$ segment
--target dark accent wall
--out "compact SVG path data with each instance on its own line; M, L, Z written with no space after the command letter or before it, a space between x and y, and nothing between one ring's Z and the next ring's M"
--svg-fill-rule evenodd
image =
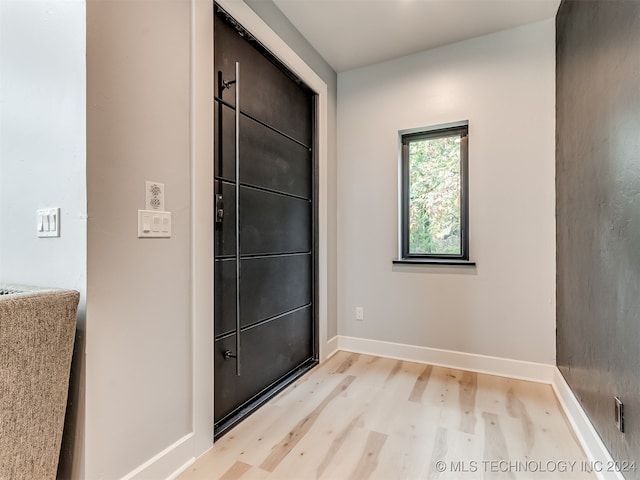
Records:
M557 120L556 174L557 216L557 360L559 368L615 459L621 461L636 461L640 471L640 1L597 1L563 0L557 16ZM620 433L614 425L614 398L618 394L625 404L625 433ZM624 474L626 479L640 479L640 473L628 470Z

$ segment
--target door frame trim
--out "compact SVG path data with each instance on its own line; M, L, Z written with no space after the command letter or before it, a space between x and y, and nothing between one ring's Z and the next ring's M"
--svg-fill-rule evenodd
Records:
M192 262L192 405L192 429L194 433L194 457L198 457L213 445L213 269L213 137L213 91L214 79L213 56L213 23L214 11L213 0L191 0L192 10L191 68L192 72L191 112L192 150ZM327 346L328 286L328 117L327 85L247 4L238 0L219 0L216 2L267 48L288 68L311 88L317 95L316 121L317 189L317 224L318 239L317 250L318 308L317 322L318 358L322 363L330 352Z

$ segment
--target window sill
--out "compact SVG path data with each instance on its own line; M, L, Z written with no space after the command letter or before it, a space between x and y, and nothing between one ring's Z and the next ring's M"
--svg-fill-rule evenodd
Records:
M397 264L404 265L408 264L423 265L437 265L460 266L468 266L475 267L476 263L472 261L467 260L451 259L425 259L415 258L413 259L407 259L393 260L393 264Z

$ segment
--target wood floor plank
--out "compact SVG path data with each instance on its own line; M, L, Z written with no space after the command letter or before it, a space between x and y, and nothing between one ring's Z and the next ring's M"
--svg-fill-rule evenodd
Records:
M439 402L435 406L425 403L408 402L408 397L402 397L391 390L381 394L381 398L376 399L376 403L380 403L385 406L380 408L381 414L373 424L366 424L367 428L386 433L389 437L381 454L378 468L372 477L381 480L393 479L400 480L412 480L426 477L428 454L433 450L441 410ZM412 388L412 382L405 382Z
M443 428L438 428L435 441L434 447L432 451L431 458L428 467L427 480L435 480L439 478L442 472L440 467L438 469L438 462L446 461L447 457L447 430Z
M349 477L352 480L368 480L378 465L378 458L383 447L387 439L387 435L374 431L370 431L367 440L367 442L358 462L356 467Z
M220 478L220 480L236 480L240 478L252 468L252 466L242 462L236 461Z
M491 413L483 412L484 425L485 429L485 439L484 458L490 461L500 461L509 462L509 456L506 441L499 422L498 415ZM513 479L515 477L512 471L502 472L494 472L490 469L486 474L486 479L499 478L506 478Z
M484 455L484 446L485 442L482 415L480 411L477 415L479 419L476 428L476 434L470 434L463 432L458 429L452 429L448 431L447 442L448 452L445 460L447 469L441 480L484 480L485 476L484 469L481 462L486 459Z
M362 410L364 414L366 428L391 435L400 432L408 432L416 422L426 417L435 420L434 415L425 415L425 410L422 404L407 401L409 396L415 384L415 380L425 366L413 364L394 377L391 381L380 384L378 389L367 391L362 403Z
M534 425L522 400L517 396L513 387L512 387L507 390L506 401L506 408L509 415L517 419L521 422L524 439L527 449L527 455L530 455L534 444L535 436Z
M397 360L394 365L392 369L385 380L385 384L391 381L402 370L403 363L401 360Z
M355 376L355 380L349 389L345 394L354 400L359 401L367 405L375 404L377 399L375 396L385 388L385 380L389 373L394 367L394 361L389 359L379 358L377 362L372 362L370 357L362 357L349 369L349 374Z
M263 470L272 471L278 465L309 430L329 403L336 397L344 392L355 379L353 376L347 376L331 392L311 413L304 418L274 447L270 455L264 460L260 466Z
M427 386L432 372L433 366L428 364L422 371L416 380L413 388L409 396L409 401L414 402L421 403L423 394Z
M319 479L343 447L345 442L354 428L359 427L363 427L364 425L362 414L360 414L344 427L332 441L327 451L320 462L316 470L316 479Z
M460 423L460 430L466 433L472 434L475 433L476 416L475 415L475 401L477 389L477 374L472 372L463 372L459 382L459 392L460 414L461 418Z
M504 394L507 387L505 383L505 378L492 375L477 375L476 410L480 412L479 419L482 412L487 412L499 415L503 414L506 408L505 403L506 398Z
M326 479L334 478L328 473L335 464L341 464L344 456L355 457L359 441L364 446L365 439L360 435L363 426L362 415L358 402L345 395L339 395L326 407L318 419L308 432L272 472L272 478L297 478L312 479L318 477L318 469L334 442L345 428L345 427L353 423L353 428L346 432L344 441L321 474L321 478Z
M357 360L359 356L358 354L349 354L343 361L334 371L333 369L333 373L342 374L349 370L352 366Z
M460 429L461 415L459 396L460 388L459 381L463 372L458 370L441 367L434 367L432 372L430 381L423 397L423 404L428 405L439 405L438 426L454 431Z
M408 480L421 479L425 478L426 466L426 462L425 458L433 447L433 436L417 436L410 439L404 435L389 434L378 460L378 466L375 472L371 475L371 480L386 480L390 479L399 480Z

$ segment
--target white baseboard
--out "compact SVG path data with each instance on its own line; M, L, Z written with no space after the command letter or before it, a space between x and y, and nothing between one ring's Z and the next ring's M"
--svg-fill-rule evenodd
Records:
M553 382L556 367L552 365L460 352L373 340L342 336L338 336L337 347L340 350L429 364L482 373L550 384Z
M327 341L325 351L327 353L323 361L332 357L338 350L338 342L339 338L338 336L334 336L334 337Z
M559 401L575 433L585 452L587 459L594 468L596 475L599 480L624 480L624 476L613 468L608 468L615 465L612 456L605 446L575 395L567 383L560 371L556 368L552 386ZM606 470L615 470L610 472Z
M166 480L174 480L177 478L191 466L195 463L197 459L193 457L190 459L171 474L168 476Z
M614 464L611 456L586 414L562 375L555 365L544 364L475 354L373 340L342 336L333 337L332 342L337 340L337 349L352 352L434 365L476 372L549 384L551 385L566 416L596 475L599 480L625 480L621 473L605 471Z
M155 479L165 479L170 480L175 478L192 464L196 460L193 456L194 448L194 433L186 435L126 475L120 480L138 480L154 478Z

